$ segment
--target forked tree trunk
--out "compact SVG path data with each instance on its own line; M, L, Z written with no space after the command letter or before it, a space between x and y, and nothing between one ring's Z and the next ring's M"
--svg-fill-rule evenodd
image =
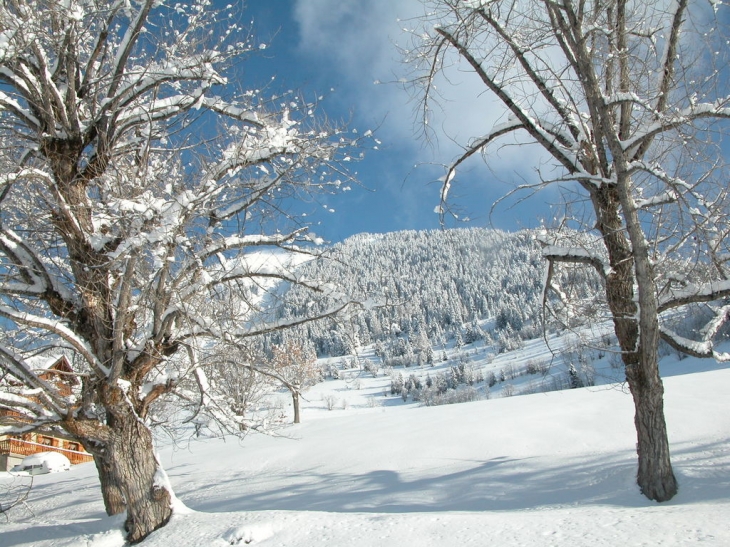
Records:
M610 260L611 272L606 279L606 295L613 319L615 333L621 349L627 380L634 401L638 462L637 483L644 495L650 499L658 501L667 501L676 494L678 487L671 465L668 439L663 406L664 391L658 368L658 339L659 327L654 288L647 251L642 247L643 238L642 234L634 234L631 244L623 234L621 219L619 215L619 194L615 188L605 188L594 195L594 205ZM631 218L628 229L638 228L638 220ZM640 306L637 306L636 289Z
M63 425L66 430L80 440L94 458L100 480L106 510L109 515L118 514L126 510L125 528L127 532L127 540L131 543L138 543L151 533L167 523L172 514L172 494L167 483L165 475L156 459L151 431L130 407L130 403L117 387L104 392L100 394L110 402L107 406L106 425L93 420L69 420Z
M638 360L634 366L626 366L626 376L635 404L635 425L637 432L638 471L637 482L642 492L647 498L661 502L671 499L678 492L678 485L671 466L669 444L663 405L664 390L658 367L659 317L654 272L637 207L631 195L631 178L627 176L619 178L625 222L631 244L639 307L638 312L639 347L635 349ZM616 161L623 172L629 168L622 159Z

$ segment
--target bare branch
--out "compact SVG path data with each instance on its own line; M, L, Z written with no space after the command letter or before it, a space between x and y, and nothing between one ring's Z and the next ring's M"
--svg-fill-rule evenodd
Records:
M571 173L579 170L573 161L558 147L558 139L544 128L540 126L538 121L530 117L508 93L482 68L481 64L473 55L467 47L448 31L437 26L436 31L446 39L472 67L483 82L504 104L520 122L523 129L542 146L561 164Z

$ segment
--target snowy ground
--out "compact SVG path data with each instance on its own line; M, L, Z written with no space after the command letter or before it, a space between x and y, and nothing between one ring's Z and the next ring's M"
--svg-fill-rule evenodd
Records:
M382 400L387 378L328 381L310 390L301 425L283 428L278 438L250 434L245 440L202 440L160 448L160 455L177 495L189 510L178 510L170 524L147 538L144 546L211 547L230 545L354 547L377 546L549 546L730 545L730 415L726 401L730 388L730 370L708 362L666 360L666 409L675 468L681 487L678 497L662 505L645 500L634 485L635 461L632 402L620 384L506 398L494 391L491 400L427 408L392 397ZM114 547L123 545L122 519L105 517L93 464L85 464L65 473L37 476L26 506L14 508L0 525L0 546L77 546ZM338 407L328 412L322 400L329 395L338 397ZM11 477L0 477L0 496ZM681 375L684 370L706 371Z

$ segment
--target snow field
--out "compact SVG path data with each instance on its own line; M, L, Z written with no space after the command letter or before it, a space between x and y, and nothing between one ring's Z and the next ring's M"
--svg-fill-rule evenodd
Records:
M341 411L305 411L302 425L280 429L280 437L249 435L244 441L208 439L161 447L160 456L178 497L190 510L179 510L167 526L150 536L142 545L183 547L236 545L289 546L447 546L462 545L577 546L730 544L726 523L730 508L730 421L724 400L730 386L730 369L669 377L665 380L667 415L673 458L681 489L677 498L658 505L641 497L634 483L635 463L632 403L620 386L607 386L426 408L411 404ZM123 545L122 519L105 517L93 465L86 464L67 473L37 477L27 508L14 508L0 535L0 546L70 546L117 547Z

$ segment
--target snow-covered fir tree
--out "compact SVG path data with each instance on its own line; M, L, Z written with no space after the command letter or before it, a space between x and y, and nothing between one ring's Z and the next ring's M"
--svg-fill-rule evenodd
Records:
M518 347L520 338L534 338L542 332L542 282L545 266L536 237L539 232L528 230L512 233L480 228L428 231L404 231L378 235L359 234L333 246L327 254L328 260L302 265L301 275L328 279L339 285L350 287L381 304L359 310L356 321L340 322L323 321L301 327L313 342L320 356L347 354L353 349L343 342L348 329L361 340L372 340L376 345L376 354L396 365L433 361L433 348L460 338L463 343L470 343L486 336L501 340L506 348ZM591 300L599 287L598 278L589 271L565 270L562 281L573 288L577 297ZM287 313L298 314L312 306L311 298L294 286L287 296Z

